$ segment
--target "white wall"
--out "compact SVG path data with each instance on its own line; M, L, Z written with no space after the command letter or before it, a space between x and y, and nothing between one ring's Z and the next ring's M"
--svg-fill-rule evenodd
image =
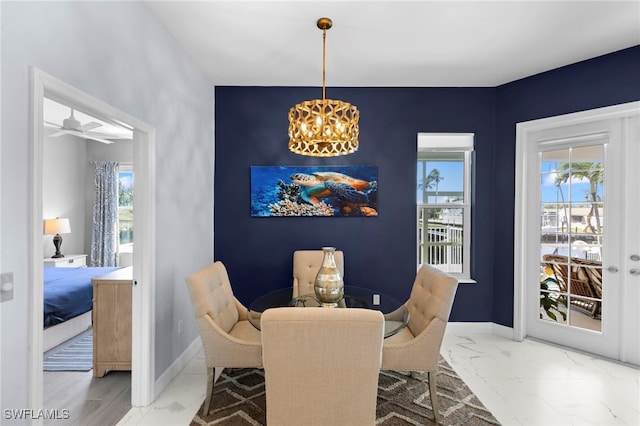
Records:
M0 251L2 272L14 272L14 299L3 303L0 311L1 343L0 354L1 408L28 408L27 370L29 321L27 317L31 274L28 269L30 208L29 203L30 180L29 97L29 67L33 66L155 127L156 131L156 211L157 229L156 288L156 378L160 375L198 334L184 282L185 276L213 260L213 86L141 2L0 2L2 80L0 202L2 209L0 233L2 237ZM178 336L175 324L184 318L185 331Z
M62 254L86 254L85 245L85 227L84 222L86 214L85 189L86 185L86 172L83 166L86 162L86 143L73 136L65 135L55 138L46 138L43 147L43 219L49 219L57 217L64 217L69 218L72 233L61 235L63 239L61 250ZM43 235L43 257L51 257L55 252L52 235ZM49 130L48 134L54 132Z

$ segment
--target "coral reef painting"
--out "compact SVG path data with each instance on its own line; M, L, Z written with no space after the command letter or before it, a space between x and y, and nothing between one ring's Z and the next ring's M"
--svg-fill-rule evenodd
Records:
M258 217L291 216L378 216L377 187L377 166L360 165L358 166L251 166L251 216Z

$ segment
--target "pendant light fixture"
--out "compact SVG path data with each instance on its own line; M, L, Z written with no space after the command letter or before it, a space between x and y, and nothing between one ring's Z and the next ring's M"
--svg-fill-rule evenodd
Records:
M359 124L358 126L359 112L355 105L338 100L326 99L326 31L332 27L331 19L324 17L317 20L317 27L323 31L323 53L322 98L308 101L304 101L291 108L288 115L289 119L289 149L296 154L320 157L329 157L349 154L358 151Z

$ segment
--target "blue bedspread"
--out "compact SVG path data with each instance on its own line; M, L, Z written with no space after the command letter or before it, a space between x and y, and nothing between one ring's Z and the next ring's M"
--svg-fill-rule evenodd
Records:
M75 317L91 310L92 306L93 291L91 278L104 275L119 268L115 267L88 267L68 268L44 268L44 327L54 325Z

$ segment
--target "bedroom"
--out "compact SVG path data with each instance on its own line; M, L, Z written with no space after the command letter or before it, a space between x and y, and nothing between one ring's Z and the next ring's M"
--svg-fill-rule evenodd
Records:
M56 251L51 234L43 234L43 250L45 286L43 350L48 350L91 328L92 289L90 280L94 276L100 276L117 268L101 261L96 261L96 255L91 254L93 226L94 184L97 162L117 162L120 204L117 223L120 238L117 251L112 258L118 258L117 267L126 267L132 265L133 245L132 216L133 152L131 132L77 111L71 111L69 107L45 97L44 110L43 178L43 220L61 217L68 219L69 229L62 235L63 241L60 250L64 257L52 257ZM81 274L84 280L76 285L78 298L77 305L62 305L71 297L66 293L54 293L56 283L69 284L68 273ZM47 299L52 294L56 299ZM102 266L95 269L91 265ZM104 253L110 250L99 250Z

